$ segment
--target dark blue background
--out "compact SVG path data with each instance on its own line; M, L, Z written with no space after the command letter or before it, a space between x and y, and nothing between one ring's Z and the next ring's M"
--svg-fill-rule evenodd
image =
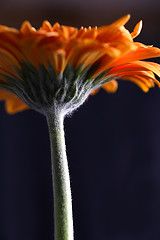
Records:
M118 93L111 95L106 93L102 90L97 95L90 97L86 103L70 117L66 119L65 124L68 160L69 162L72 188L75 231L75 239L91 240L141 240L160 239L159 227L160 221L160 127L160 112L159 108L160 96L160 90L155 88L145 95L135 84L120 82ZM53 240L53 210L50 162L50 152L47 127L45 117L31 110L11 116L7 115L4 110L3 104L0 106L0 143L2 187L1 195L2 239L7 240Z
M116 94L107 94L102 90L96 95L90 98L70 117L65 120L65 125L67 152L70 170L73 201L75 240L160 240L160 124L160 89L156 88L150 90L147 94L142 92L138 87L131 83L120 81L119 88ZM49 138L45 117L31 110L26 111L12 116L6 114L2 102L0 108L0 232L0 240L53 240L53 206ZM23 20L28 19L35 26L39 26L44 19L48 19L53 23L57 21L63 24L78 26L99 25L108 24L127 13L132 13L132 19L128 26L131 32L135 23L141 19L145 20L142 35L136 40L151 45L160 46L159 37L159 6L150 1L152 8L140 8L136 4L134 9L116 5L114 9L107 5L85 8L67 8L45 8L45 3L43 8L18 8L18 5L14 8L2 6L0 17L0 24L19 27Z

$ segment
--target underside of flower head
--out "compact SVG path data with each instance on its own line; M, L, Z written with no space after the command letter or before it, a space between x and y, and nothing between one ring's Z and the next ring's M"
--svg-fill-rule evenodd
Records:
M160 68L159 64L141 60L160 56L160 49L132 41L140 33L142 25L141 20L136 26L131 34L124 26L129 19L128 14L110 25L99 27L92 27L76 29L75 27L61 26L57 23L52 26L48 21L44 21L41 28L37 30L31 26L29 22L25 21L20 30L0 25L0 100L5 100L6 104L6 108L9 113L13 113L21 111L27 108L32 108L43 113L43 112L56 106L66 113L71 111L81 105L89 95L97 92L100 87L104 88L108 92L115 92L118 86L116 79L128 80L137 84L143 91L147 92L155 83L160 86L158 80L156 80L155 75L160 76Z

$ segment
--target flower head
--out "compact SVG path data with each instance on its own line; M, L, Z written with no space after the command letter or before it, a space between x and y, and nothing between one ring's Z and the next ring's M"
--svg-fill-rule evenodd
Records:
M147 92L155 83L160 87L160 83L156 80L155 75L160 76L160 65L147 61L140 61L143 59L151 58L160 56L160 49L132 41L140 33L142 25L141 20L137 25L131 34L124 26L129 19L129 14L108 26L90 28L82 28L78 29L73 27L61 26L57 23L52 26L48 21L44 21L41 28L37 30L31 26L29 22L25 21L20 30L0 25L0 100L5 100L6 104L6 108L9 113L14 113L25 109L29 107L41 112L51 108L55 105L62 109L66 113L71 111L83 103L89 94L95 94L101 86L108 92L115 92L118 86L116 79L122 79L131 81L137 84L143 91Z

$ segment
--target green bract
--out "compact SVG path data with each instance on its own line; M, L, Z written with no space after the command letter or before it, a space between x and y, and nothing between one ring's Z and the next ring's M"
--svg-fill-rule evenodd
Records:
M6 81L0 82L0 87L13 93L18 96L21 100L31 108L42 113L47 111L51 111L56 108L64 114L64 115L71 112L82 104L93 90L100 87L100 86L109 81L112 80L112 77L107 77L107 73L108 73L110 69L103 72L99 74L94 77L92 77L96 71L99 65L98 61L96 64L87 66L85 69L83 65L76 69L68 63L64 71L57 75L54 70L50 63L48 63L47 68L43 65L39 65L38 70L29 62L22 62L22 68L13 67L15 70L19 77L12 74L7 75L1 74L1 75Z

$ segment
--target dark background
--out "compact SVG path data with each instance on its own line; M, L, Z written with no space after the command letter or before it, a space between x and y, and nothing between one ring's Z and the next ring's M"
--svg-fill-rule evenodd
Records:
M67 150L71 179L73 202L75 240L160 240L160 234L160 106L160 91L157 86L146 94L133 84L128 82L120 81L117 93L113 94L107 94L102 90L96 95L91 97L70 117L65 120L65 126ZM53 209L52 188L50 164L50 152L48 132L45 117L31 110L10 116L5 113L4 104L0 103L0 110L0 200L0 240L53 240ZM127 13L132 13L132 18L126 27L131 31L136 23L143 18L144 26L141 36L136 39L144 43L160 47L159 34L160 23L159 10L159 1L121 1L94 1L48 1L34 1L23 2L7 0L1 3L0 23L19 28L23 20L28 19L35 27L39 27L44 19L48 19L52 24L58 21L62 24L77 26L100 25L109 24Z

